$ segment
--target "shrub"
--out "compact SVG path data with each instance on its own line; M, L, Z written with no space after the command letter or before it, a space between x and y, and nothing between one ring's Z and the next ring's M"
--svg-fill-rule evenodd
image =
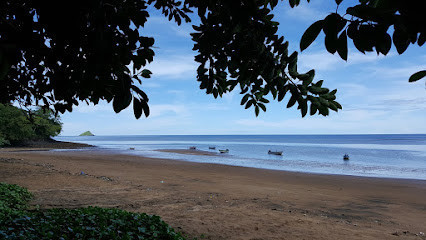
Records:
M148 239L183 240L185 239L181 234L176 232L158 216L141 213L133 213L118 209L92 207L73 209L63 209L63 208L43 210L36 209L36 210L25 211L26 205L32 195L25 189L15 185L2 184L0 190L0 196L5 196L0 199L0 206L7 210L1 213L8 213L8 209L15 209L14 213L8 216L0 217L0 239L109 239Z
M0 222L5 220L10 219L19 215L21 215L26 212L28 205L28 201L32 199L32 194L26 189L17 185L9 184L4 183L0 182Z
M55 116L51 110L35 109L37 110L23 110L11 105L0 104L0 146L12 144L19 144L26 141L33 140L46 140L53 136L57 136L61 132L62 124L58 116Z
M0 134L0 147L7 145L10 145L10 142L7 140Z
M23 111L13 106L0 104L0 134L4 140L6 140L11 143L28 140L32 139L34 136L34 132L30 123L26 117Z

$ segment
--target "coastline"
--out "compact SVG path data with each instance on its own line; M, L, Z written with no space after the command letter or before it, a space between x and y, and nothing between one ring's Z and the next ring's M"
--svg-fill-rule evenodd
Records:
M425 232L426 212L426 181L416 180L330 175L290 172L223 165L151 158L86 150L76 151L10 152L0 151L0 181L19 184L30 189L37 196L33 203L43 208L56 207L76 207L92 205L123 208L127 210L159 215L177 230L186 232L192 237L206 236L210 239L293 239L298 238L321 239L389 239L397 235L415 239L425 239L419 232Z
M38 141L30 141L23 144L19 146L10 146L2 147L0 148L0 152L10 152L31 151L46 151L58 149L77 149L95 147L92 145L81 143L69 142L63 141L59 141L51 139L52 140Z

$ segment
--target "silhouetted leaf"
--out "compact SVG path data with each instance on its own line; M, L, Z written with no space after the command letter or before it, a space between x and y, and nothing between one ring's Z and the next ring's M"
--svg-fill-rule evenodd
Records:
M333 54L336 52L337 48L337 35L331 34L327 34L325 38L325 44L327 51Z
M142 69L141 76L145 78L149 78L152 76L149 76L153 73L149 70L147 69L144 69L143 71Z
M409 82L414 82L419 80L426 76L426 70L421 70L423 71L420 71L416 73L411 76L410 75Z
M396 28L393 34L393 42L396 48L398 53L401 54L406 50L409 44L408 34L404 30L400 28Z
M287 103L287 108L289 108L293 106L296 102L297 101L297 97L294 95L292 95L289 100L288 105Z
M141 101L142 108L145 115L147 118L150 114L150 110L148 105L147 102L143 101Z
M348 53L347 41L347 38L346 31L343 31L341 35L339 37L337 41L337 51L341 58L345 60L346 62Z
M133 98L133 107L135 118L138 119L141 117L142 113L142 107L141 103L138 98Z
M301 51L305 50L306 48L312 44L312 43L317 37L321 31L323 27L323 20L319 20L311 25L304 33L300 41L300 47Z

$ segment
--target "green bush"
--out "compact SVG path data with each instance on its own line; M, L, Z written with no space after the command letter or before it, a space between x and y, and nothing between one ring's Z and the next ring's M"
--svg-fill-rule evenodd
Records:
M61 132L62 124L58 116L55 116L51 110L35 109L37 110L23 110L11 105L0 104L0 146L12 144L17 144L31 140L46 140L53 136L57 136Z
M158 216L141 213L133 213L122 210L116 209L93 207L73 209L63 209L63 208L43 210L35 210L25 211L26 205L32 195L25 189L14 185L2 184L0 190L0 196L5 196L0 199L0 204L7 211L1 212L7 214L9 209L13 209L16 211L9 216L0 217L0 239L109 239L146 239L183 240L185 239L181 234L176 232Z
M11 143L32 139L35 135L32 127L30 122L26 117L23 111L13 106L0 104L0 134L3 138Z
M32 194L26 189L17 185L9 184L4 183L0 182L0 222L10 219L9 220L26 212L28 205L28 201L32 199Z
M7 140L0 134L0 147L7 146L5 145L10 145L10 142Z

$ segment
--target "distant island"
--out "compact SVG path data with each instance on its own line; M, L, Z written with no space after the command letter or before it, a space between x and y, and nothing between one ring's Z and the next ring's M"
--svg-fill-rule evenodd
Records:
M80 136L96 136L94 134L89 131L84 132L79 135Z

